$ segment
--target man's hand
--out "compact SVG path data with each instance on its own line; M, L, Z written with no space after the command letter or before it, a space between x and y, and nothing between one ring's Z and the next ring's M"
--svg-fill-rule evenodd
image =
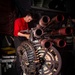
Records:
M30 36L30 34L25 34L25 36L28 40Z
M29 39L30 35L31 34L25 33L26 34L19 32L18 31L18 36L23 37L27 37L25 38Z

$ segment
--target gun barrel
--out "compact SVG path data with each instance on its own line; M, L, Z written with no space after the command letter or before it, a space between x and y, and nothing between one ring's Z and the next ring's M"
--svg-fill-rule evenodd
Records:
M65 27L67 28L62 28L57 32L60 34L65 35L69 35L73 33L73 29L70 27Z
M62 39L54 39L53 41L56 45L57 46L61 48L65 47L66 45L66 41L65 41Z
M37 38L41 36L43 34L43 30L40 28L36 28L34 31L34 37L38 37Z
M50 33L53 35L57 34L64 35L69 35L73 33L73 29L70 27L64 27L66 28L62 28L56 31L55 30Z
M63 21L64 20L64 16L62 15L58 15L54 17L53 17L51 21L52 22L58 22L56 23Z
M47 39L43 39L41 42L41 46L45 48L50 48L52 45L51 41Z
M39 21L39 25L43 27L46 27L50 21L50 17L46 15L44 15L44 17L43 15Z

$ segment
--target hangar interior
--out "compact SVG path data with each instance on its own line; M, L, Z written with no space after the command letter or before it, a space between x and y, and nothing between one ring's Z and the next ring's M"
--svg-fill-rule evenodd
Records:
M36 32L36 40L32 40L31 42L35 44L34 45L32 45L28 42L29 43L24 43L26 46L27 44L33 54L32 53L32 57L37 57L35 56L41 55L40 60L39 58L39 63L40 63L42 68L40 70L39 65L38 63L36 67L35 64L35 62L32 66L38 70L32 72L36 72L38 74L35 74L31 73L26 75L74 75L75 71L74 73L75 66L74 68L75 62L74 64L75 56L75 11L74 6L75 8L75 2L71 0L1 0L0 3L0 75L16 75L15 62L16 55L16 51L14 45L14 37L13 33L14 29L14 23L15 19L19 18L20 17L24 16L25 12L31 10L34 14L35 19L31 22L29 24L29 28L31 29L35 28L38 23L39 25L39 23L41 19L45 22L47 22L50 18L50 22L48 26L43 29L44 33L46 32L48 34L44 35L43 34L41 29L35 29L34 32ZM42 49L38 49L41 47L35 42L39 39L37 38L38 36L40 40L42 38L45 39L44 43L43 40L42 39L43 44L41 45L46 47L45 43L46 44L47 43L47 51L46 51ZM37 47L36 48L38 52L38 55L35 51L35 48L33 48L35 45L36 43ZM27 67L27 69L31 69L31 67ZM49 47L50 47L49 51L48 48ZM41 37L41 35L42 34L43 36ZM33 38L32 36L31 40ZM25 60L22 61L25 62ZM60 21L59 23L57 22ZM49 38L50 40L47 39ZM32 60L34 61L33 58ZM23 64L22 67L24 66ZM33 33L33 30L32 31ZM52 42L49 42L50 41ZM48 45L49 43L49 46ZM42 51L39 51L40 50ZM47 59L49 60L46 60Z

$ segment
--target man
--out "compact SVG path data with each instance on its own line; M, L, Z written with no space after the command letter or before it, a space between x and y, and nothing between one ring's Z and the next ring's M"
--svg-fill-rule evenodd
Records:
M25 30L29 30L28 23L32 21L33 19L33 13L29 12L27 12L25 16L20 18L17 18L14 23L14 43L16 50L17 48L21 43L22 42L26 40L27 39L29 39L30 34L24 33L22 32ZM16 52L16 57L17 55L16 61L16 65L17 73L18 75L22 75L22 71L20 62L19 61L19 57L17 51Z

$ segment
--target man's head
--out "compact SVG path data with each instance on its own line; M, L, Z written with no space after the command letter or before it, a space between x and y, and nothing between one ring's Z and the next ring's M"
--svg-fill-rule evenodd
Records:
M26 12L24 19L27 23L33 20L33 16L34 17L32 12Z

